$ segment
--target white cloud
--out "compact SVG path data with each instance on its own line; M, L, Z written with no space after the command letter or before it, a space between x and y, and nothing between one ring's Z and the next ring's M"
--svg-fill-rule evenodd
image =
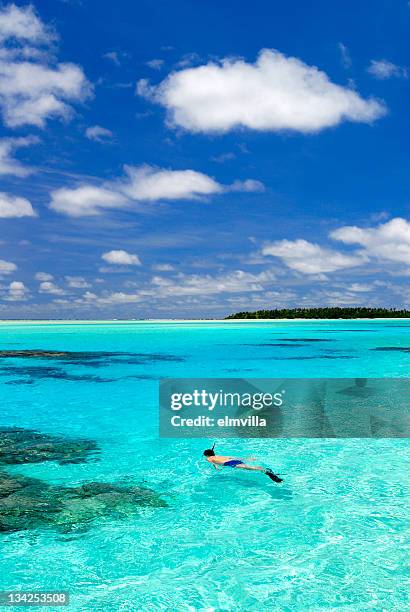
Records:
M403 264L408 267L400 271L406 275L410 264L410 222L401 218L396 218L375 227L362 228L355 226L344 226L333 231L329 234L330 238L348 245L353 245L360 247L352 252L339 252L302 239L294 240L281 240L266 244L261 251L264 256L280 257L287 267L301 273L310 275L311 280L317 275L317 280L326 280L323 274L366 264L367 268L372 259L385 263ZM350 287L350 292L367 292L369 285L357 283L353 283ZM392 272L397 272L397 266Z
M97 187L90 185L83 185L74 189L62 188L56 190L51 193L51 199L50 208L57 212L75 217L88 216L94 216L100 214L102 209L109 209L121 207L126 204L126 199L122 194L103 187Z
M232 293L262 291L266 285L273 285L275 278L273 273L269 271L264 271L258 274L254 274L240 270L237 270L226 274L212 275L190 275L182 273L173 278L166 278L157 276L152 279L152 295L157 298L163 298L188 295L204 295L224 293ZM142 296L147 292L141 291Z
M364 259L362 256L345 254L329 249L302 239L292 241L288 240L282 240L270 243L265 245L262 250L263 255L281 258L287 267L298 272L309 275L326 273L357 266L363 263Z
M39 281L52 281L54 276L48 273L40 271L35 274L35 279Z
M351 284L351 285L347 287L347 291L357 293L355 292L361 293L365 293L370 292L373 290L373 286L369 285L370 284L358 283L356 282Z
M306 298L301 298L306 300L305 303L310 306L313 305L321 306L325 305L338 306L357 306L364 305L369 306L373 305L369 301L369 296L365 295L362 293L352 292L348 289L343 289L342 291L332 290L326 290L311 294Z
M14 4L9 4L0 11L0 42L12 38L36 44L47 43L51 41L55 36L51 29L46 27L36 15L32 6L18 7Z
M238 127L269 131L292 130L305 133L313 133L338 124L344 120L369 123L381 117L387 111L382 103L374 99L364 99L354 90L332 83L326 74L315 67L307 65L297 58L287 57L278 51L265 49L260 54L255 64L249 64L242 60L226 58L219 63L211 62L205 65L173 72L159 86L152 86L145 80L139 81L137 88L139 94L165 107L168 111L168 119L171 124L193 132L225 132Z
M103 55L104 58L109 60L117 66L120 66L121 62L120 59L120 55L119 53L115 51L110 51L112 52L108 52Z
M264 187L261 182L250 179L243 181L236 180L232 185L222 185L209 176L193 170L174 170L160 169L147 165L136 167L124 165L124 168L129 180L124 181L121 188L122 192L132 199L141 201L174 200L196 199L200 197L233 191L244 192L262 191Z
M359 245L363 247L363 253L368 257L373 257L381 261L389 261L406 264L410 264L410 222L401 218L395 218L374 228L360 228L356 226L344 226L334 231L329 235L332 239L337 240L350 245Z
M130 199L138 200L153 201L163 199L177 200L184 199L195 199L196 197L223 192L223 186L218 183L212 178L202 173L191 170L174 171L168 170L156 169L147 165L137 167L125 166L125 171L128 176L128 181L123 184L122 190Z
M381 60L371 60L370 65L367 70L371 75L377 79L381 80L385 80L393 77L402 78L408 78L408 72L406 68L397 65L387 60L383 59Z
M98 125L93 125L95 126L88 127L85 132L86 137L91 140L102 143L106 142L113 137L112 131L108 129Z
M20 177L24 177L35 171L31 168L24 165L19 161L13 157L13 153L16 149L34 144L38 142L38 138L31 136L26 137L14 138L4 138L0 139L0 175L11 175Z
M203 296L207 297L223 293L232 294L244 292L249 293L263 291L272 286L275 281L275 277L271 271L265 271L255 275L241 270L215 275L199 275L179 274L172 278L166 278L159 276L153 277L150 284L142 286L139 291L131 293L106 291L99 295L87 291L82 297L75 300L76 304L80 306L89 305L100 307L144 302L152 305L152 300L164 301L172 298L181 304L188 299L192 299L196 296ZM280 300L280 292L275 294Z
M28 199L11 195L4 192L0 192L0 218L7 218L32 217L36 216L36 214L32 207L31 203Z
M23 282L18 281L14 281L9 284L8 288L8 292L2 299L6 301L22 301L26 300L29 292L25 286Z
M174 270L174 268L172 265L168 264L156 264L152 266L153 269L159 272L169 272Z
M72 112L71 103L83 100L90 95L92 89L83 72L82 68L72 63L56 63L52 55L43 47L51 44L55 38L54 33L42 23L31 6L19 7L12 4L0 9L0 107L4 123L9 127L17 127L28 124L43 128L48 118L68 118Z
M191 52L183 55L180 60L175 64L179 68L186 68L192 66L201 62L201 58L199 54L195 52Z
M17 265L11 262L10 262L0 259L0 275L6 275L10 274L16 270L17 270Z
M141 297L137 294L129 294L122 292L113 292L97 297L95 301L97 306L121 305L122 304L135 303L141 301Z
M146 62L146 65L151 68L155 70L160 70L162 67L164 63L164 60L160 59L154 59Z
M89 284L84 277L78 276L66 276L65 279L67 282L69 288L79 289L88 288L92 285Z
M266 189L263 183L257 180L248 179L243 181L235 180L231 185L226 187L224 191L249 192L262 192Z
M341 58L341 62L344 68L347 69L351 67L352 65L352 60L348 49L347 46L340 42L339 41L338 46L340 53Z
M59 288L56 284L50 281L45 281L40 283L39 290L40 293L45 293L55 295L62 295L65 293L63 289Z
M104 58L108 59L118 66L120 65L120 61L118 53L114 51L110 52L108 52L103 55Z
M81 298L77 298L74 302L80 306L89 305L96 307L113 306L139 302L141 301L141 297L135 293L132 294L123 292L105 292L100 295L87 291Z
M263 183L254 180L236 181L231 185L223 185L208 175L192 170L172 170L156 168L148 165L138 166L126 166L124 168L126 176L110 182L106 182L99 186L83 185L74 189L62 188L52 192L50 207L57 212L72 216L87 216L100 214L103 209L109 209L127 207L134 201L140 202L144 201L151 202L161 200L192 200L211 195L235 191L240 192L260 191L264 189Z
M67 118L71 115L71 108L65 101L83 100L88 95L89 89L81 68L73 64L59 64L54 68L30 62L0 62L0 103L2 110L4 123L9 127L17 127L28 124L43 128L47 119L56 117Z
M105 253L101 256L103 260L111 264L118 265L142 265L138 255L129 253L124 250L112 250Z

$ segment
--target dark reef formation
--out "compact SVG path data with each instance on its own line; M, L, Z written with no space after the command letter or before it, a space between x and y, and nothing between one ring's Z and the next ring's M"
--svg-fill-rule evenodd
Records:
M333 340L326 338L281 338L282 343L283 342L332 342Z
M19 367L15 366L5 366L0 369L0 376L7 377L16 376L23 377L16 380L4 382L7 384L33 384L36 380L49 379L53 379L70 381L103 382L113 382L117 379L107 378L103 378L99 376L84 374L76 374L68 373L61 368L50 367L46 366L23 366Z
M94 441L85 439L68 439L58 436L53 436L28 429L18 428L0 428L0 464L18 464L37 463L47 461L57 461L60 465L70 463L78 463L85 462L94 453L98 450L98 446Z
M0 350L0 358L5 359L15 358L22 359L41 359L58 361L75 365L87 365L95 367L102 366L112 363L145 364L145 363L166 361L167 362L184 361L182 357L158 353L139 353L117 352L93 351L68 351L33 349L26 349L16 350Z
M91 482L77 487L69 487L53 486L41 480L20 475L0 472L0 532L4 533L46 527L53 527L62 532L69 532L79 528L83 528L88 523L99 517L109 517L124 518L136 515L141 507L166 507L166 503L151 489L143 487L127 487L112 483Z
M154 491L146 487L130 486L114 483L89 482L75 487L57 486L38 479L0 471L0 532L4 533L49 527L65 532L81 529L96 518L109 517L124 518L136 515L141 507L167 507L166 502ZM0 433L0 462L3 466L50 461L56 461L61 464L84 462L89 460L98 449L95 441L79 439L67 439L21 428L1 428Z
M159 353L137 353L93 351L72 351L33 349L9 349L0 351L0 376L6 378L17 377L12 380L8 380L3 384L12 385L29 385L45 379L51 379L75 382L110 383L125 379L147 380L159 378L152 375L142 374L127 375L119 378L103 377L92 374L77 373L72 371L67 371L63 366L74 366L100 368L116 365L139 365L154 364L164 362L179 362L184 361L184 357Z
M410 347L403 346L393 347L389 346L387 347L377 347L370 350L372 350L376 351L391 352L399 352L410 353Z

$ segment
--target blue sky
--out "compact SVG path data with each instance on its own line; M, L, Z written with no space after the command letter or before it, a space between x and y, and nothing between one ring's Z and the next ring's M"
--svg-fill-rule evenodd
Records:
M410 243L409 200L408 108L410 67L408 37L410 6L405 0L356 2L186 1L94 2L89 0L0 4L0 318L72 318L221 317L238 310L291 306L362 305L409 306Z

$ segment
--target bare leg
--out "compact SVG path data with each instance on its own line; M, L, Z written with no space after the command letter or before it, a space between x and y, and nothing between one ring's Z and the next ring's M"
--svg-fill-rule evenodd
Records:
M240 464L236 466L235 467L239 469L243 469L251 471L261 471L265 472L266 470L267 469L260 466L252 466L245 464Z
M273 473L272 470L259 466L252 466L245 464L240 464L236 466L234 466L238 469L242 469L250 471L257 471L262 472L268 476L269 478L275 482L279 483L283 481L280 477Z

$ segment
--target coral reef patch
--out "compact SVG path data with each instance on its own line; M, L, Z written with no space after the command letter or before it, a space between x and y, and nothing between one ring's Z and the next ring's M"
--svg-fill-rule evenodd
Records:
M53 485L42 480L4 471L5 466L37 463L47 461L57 461L60 465L90 461L99 448L94 440L69 438L42 433L34 430L14 427L2 427L0 431L0 465L4 466L0 474L0 532L4 533L46 527L50 527L66 532L84 528L90 522L99 517L111 517L122 518L135 515L141 507L167 507L166 502L154 491L146 487L132 486L108 482L91 482L72 487Z
M94 454L98 451L98 446L95 441L87 439L72 439L38 432L30 429L6 427L7 428L0 428L0 464L5 464L9 465L18 464L37 463L47 461L56 461L61 465L69 463L79 463L87 461Z
M134 516L141 507L166 507L166 502L160 498L158 494L148 488L135 486L127 487L113 483L92 482L75 487L54 486L35 478L29 478L23 475L0 472L0 532L7 533L24 530L50 527L64 533L84 528L90 522L100 517L109 517L124 518Z
M152 375L128 375L121 377L103 377L92 374L67 370L61 366L74 366L100 368L118 365L139 365L154 364L164 362L184 362L184 357L170 354L151 353L110 352L98 351L69 351L34 349L9 349L0 351L0 376L14 379L8 380L3 384L12 385L30 385L42 380L52 379L73 382L110 383L126 379L150 379L159 378ZM31 364L29 360L36 362Z
M168 361L177 362L184 361L184 358L179 356L159 353L141 353L119 352L89 351L68 351L33 349L13 349L11 350L0 350L0 359L37 359L58 361L75 365L87 365L95 367L107 365L107 363L118 363L141 364L152 362L157 362Z

